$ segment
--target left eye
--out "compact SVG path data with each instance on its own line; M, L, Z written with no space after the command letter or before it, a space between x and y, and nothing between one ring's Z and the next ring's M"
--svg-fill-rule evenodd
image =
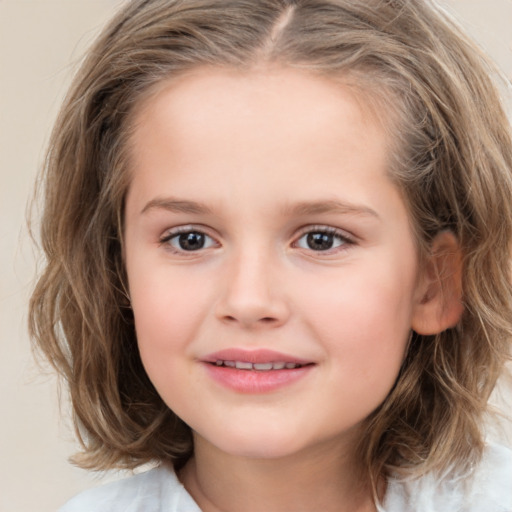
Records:
M319 230L315 231L311 231L300 237L296 243L297 247L315 251L327 251L349 243L346 237L343 236L335 231L324 231Z
M192 230L173 234L170 234L161 240L162 243L166 243L176 250L189 252L196 251L214 246L215 242L211 237L201 232Z

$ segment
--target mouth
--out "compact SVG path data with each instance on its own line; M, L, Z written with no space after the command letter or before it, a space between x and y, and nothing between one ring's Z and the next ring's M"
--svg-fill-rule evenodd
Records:
M238 393L259 394L273 392L285 387L290 386L306 377L316 365L316 363L271 350L261 349L256 350L236 349L227 349L209 355L202 361L209 376L220 385Z
M271 362L253 363L245 361L219 360L209 364L211 364L220 367L234 368L239 370L256 371L266 372L276 370L289 370L299 368L310 365L313 363L302 364L291 362L286 362L282 361L276 362Z

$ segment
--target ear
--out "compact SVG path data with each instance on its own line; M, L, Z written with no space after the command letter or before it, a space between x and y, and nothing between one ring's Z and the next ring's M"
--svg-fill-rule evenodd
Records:
M422 270L417 291L412 318L412 329L419 334L426 335L437 334L456 325L461 318L464 308L462 302L462 254L458 243L453 233L444 230L434 238L429 256Z

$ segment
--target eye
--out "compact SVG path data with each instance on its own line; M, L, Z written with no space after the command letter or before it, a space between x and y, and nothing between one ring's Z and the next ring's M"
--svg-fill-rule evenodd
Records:
M212 247L217 245L214 239L203 232L188 228L178 228L177 230L173 230L163 237L160 241L161 244L166 244L176 252L193 252Z
M297 247L318 252L325 252L342 247L343 246L352 244L353 242L349 237L343 234L334 228L323 227L321 228L315 228L311 229L302 235L295 243L296 247Z

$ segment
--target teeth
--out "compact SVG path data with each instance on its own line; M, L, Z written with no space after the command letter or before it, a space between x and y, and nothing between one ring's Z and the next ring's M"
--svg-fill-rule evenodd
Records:
M253 364L248 362L241 362L237 361L234 366L238 369L249 370L253 369Z
M238 361L218 360L213 363L217 366L222 366L244 370L252 370L265 371L287 369L293 369L301 367L302 365L290 362L286 363L282 362L250 363L251 362Z
M252 365L255 370L266 371L270 370L273 368L273 364L271 363L255 363Z

